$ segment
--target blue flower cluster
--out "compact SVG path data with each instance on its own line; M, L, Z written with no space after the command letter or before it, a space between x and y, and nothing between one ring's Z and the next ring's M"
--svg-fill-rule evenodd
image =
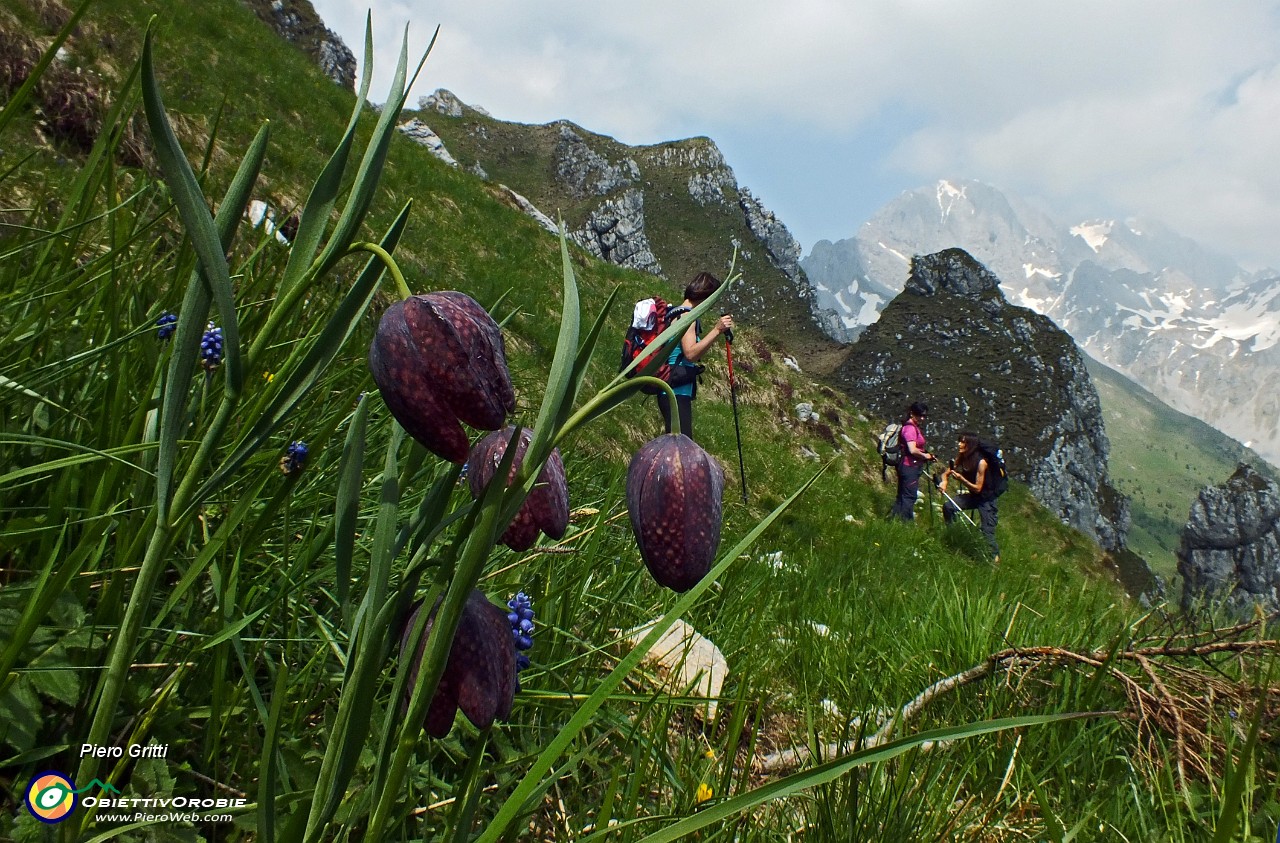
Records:
M288 447L285 454L280 461L280 470L287 476L300 472L304 468L309 452L307 444L302 441L293 441Z
M173 312L165 311L154 323L157 328L156 336L159 341L168 341L176 330L176 325L178 318Z
M204 368L211 372L221 364L223 357L223 340L222 329L209 322L201 341L201 355Z
M517 652L516 663L517 673L530 665L530 660L524 652L533 646L534 619L535 615L532 606L532 599L523 592L518 592L516 596L508 601L509 612L507 616L512 627L513 641ZM517 690L520 684L517 677Z

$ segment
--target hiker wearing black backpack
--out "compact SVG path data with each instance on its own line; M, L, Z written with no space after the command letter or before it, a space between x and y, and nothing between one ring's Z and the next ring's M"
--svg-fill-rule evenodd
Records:
M980 520L980 528L991 549L994 565L999 563L999 549L995 536L998 518L997 498L1007 485L1003 463L997 447L981 442L974 432L964 431L958 437L958 455L940 475L937 485L946 498L943 508L944 522L951 524L961 511L977 510ZM953 497L946 494L947 484L952 477L964 488Z
M914 521L914 508L918 496L919 480L926 464L935 460L934 456L927 451L923 428L927 415L927 405L921 402L915 402L908 408L908 416L899 430L899 450L895 467L898 481L896 498L890 514L906 521Z
M681 337L668 359L673 375L669 380L675 394L681 432L693 440L692 404L697 392L697 374L704 368L698 363L721 336L732 338L733 319L731 315L724 314L717 318L710 330L703 336L699 322L695 322ZM686 287L683 305L667 310L666 320L669 325L691 309L704 301L721 286L721 280L707 272L700 272ZM664 389L656 395L667 433L672 431L670 399ZM688 376L682 376L677 367L694 371Z

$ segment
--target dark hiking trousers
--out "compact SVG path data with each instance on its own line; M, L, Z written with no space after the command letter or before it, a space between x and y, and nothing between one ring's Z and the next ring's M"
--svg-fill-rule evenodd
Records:
M995 536L998 518L997 498L983 499L975 493L961 493L953 497L954 503L950 500L945 501L943 507L944 521L949 524L955 520L960 510L976 510L979 515L979 525L988 543L994 557L999 557L999 549Z
M682 433L693 440L692 396L676 394L677 411ZM666 434L672 433L672 423L670 403L669 398L664 390L656 396L659 409L664 421Z
M914 466L904 466L900 465L896 467L898 479L897 495L891 511L891 516L900 518L906 521L912 521L914 517L914 509L917 497L920 478L924 468L924 463Z

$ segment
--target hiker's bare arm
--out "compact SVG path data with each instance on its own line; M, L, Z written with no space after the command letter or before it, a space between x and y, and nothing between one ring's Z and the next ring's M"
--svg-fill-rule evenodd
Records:
M710 330L701 340L697 340L696 328L691 326L682 337L681 343L683 356L692 362L698 362L720 336L733 328L733 318L727 314L718 318Z
M970 482L962 475L958 475L966 487L972 492L979 492L983 488L983 484L987 467L987 460L979 460L978 467L974 482Z
M920 458L926 461L933 461L934 457L929 453L921 448L914 439L906 439L907 449L911 456Z

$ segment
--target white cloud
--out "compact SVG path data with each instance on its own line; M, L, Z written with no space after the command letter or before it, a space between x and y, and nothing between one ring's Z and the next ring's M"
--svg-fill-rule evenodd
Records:
M1271 160L1280 134L1280 3L1249 0L1224 4L1169 0L1083 0L1067 4L1018 1L838 0L650 0L644 3L601 3L584 0L435 0L425 5L380 1L373 10L376 48L375 98L384 97L405 22L411 20L410 51L423 49L438 22L442 33L413 99L441 86L505 119L536 123L565 118L632 144L708 133L725 147L746 146L737 137L779 131L832 138L839 145L826 161L814 155L812 182L788 184L786 205L821 207L820 194L854 178L854 169L900 168L904 190L939 176L978 178L1001 186L1162 219L1192 237L1216 239L1234 252L1280 264L1280 247L1269 244L1280 220L1280 183ZM364 15L341 0L317 0L319 14L359 53ZM849 158L850 137L900 123L907 135L878 137L880 147ZM728 161L749 185L770 167L767 159ZM803 239L806 222L784 219ZM842 227L850 236L862 219L848 219Z

